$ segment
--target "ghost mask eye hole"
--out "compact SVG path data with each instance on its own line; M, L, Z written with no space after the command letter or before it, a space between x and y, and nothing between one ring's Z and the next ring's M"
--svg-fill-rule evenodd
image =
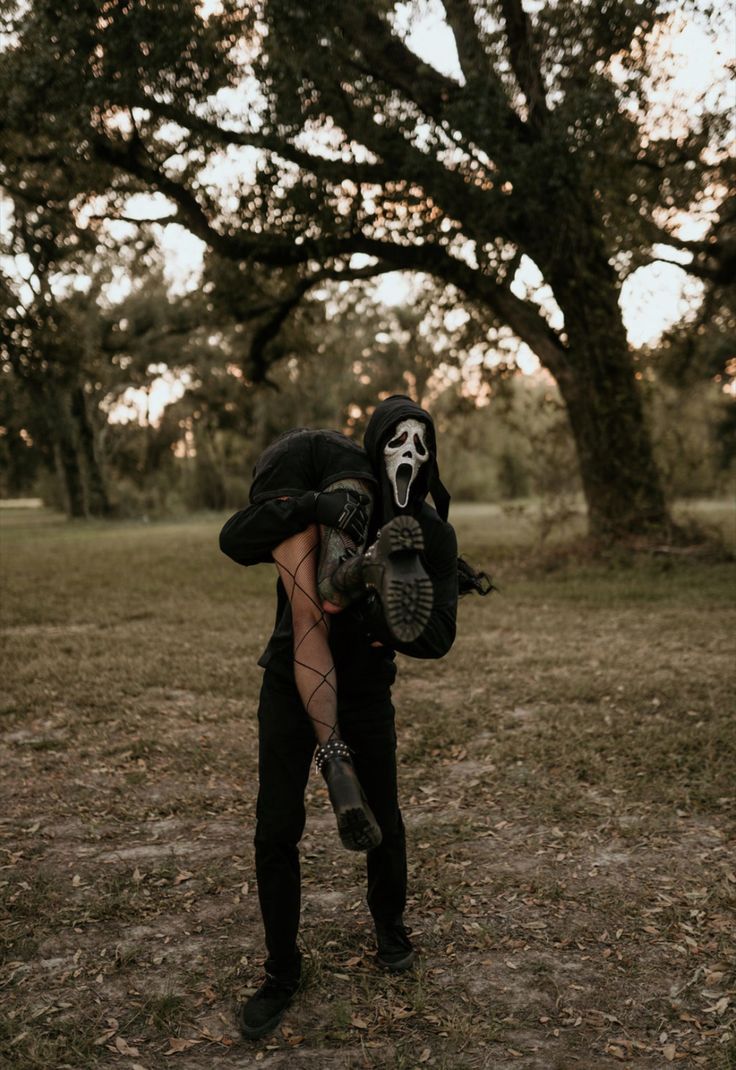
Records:
M427 456L427 451L419 434L415 433L414 438L414 446L418 455L421 457Z
M397 449L406 442L408 435L409 434L405 431L398 436L394 438L387 443L387 447L391 449Z

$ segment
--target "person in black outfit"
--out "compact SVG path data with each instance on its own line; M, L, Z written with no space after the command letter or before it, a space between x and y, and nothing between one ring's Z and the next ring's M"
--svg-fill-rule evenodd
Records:
M440 658L448 652L455 638L458 591L457 541L447 517L449 497L439 478L434 427L430 416L410 399L396 395L378 404L365 433L365 452L336 432L300 430L283 436L263 454L255 468L249 507L230 518L220 534L220 548L242 566L279 559L281 548L311 529L326 538L332 524L349 528L348 513L355 519L356 499L352 489L331 489L342 480L358 479L363 490L372 492L376 507L367 535L379 539L361 554L359 523L352 528L356 548L330 573L331 592L345 607L329 617L329 637L339 733L380 834L367 852L367 902L376 927L379 964L394 972L410 968L415 956L403 919L407 885L405 834L397 796L396 739L391 689L396 674L395 651L419 658ZM266 982L238 1013L242 1033L253 1039L275 1028L299 985L301 967L297 939L300 911L300 876L298 846L305 824L304 793L319 731L299 684L299 653L294 630L292 571L278 569L276 627L258 664L265 668L259 703L259 787L255 844L257 881L267 949ZM381 584L380 540L409 520L418 528L420 551L411 546L431 584L431 609L418 611L422 630L405 640L398 637L406 612L392 613L390 584ZM400 587L403 596L415 590L411 582ZM437 509L425 502L430 492Z

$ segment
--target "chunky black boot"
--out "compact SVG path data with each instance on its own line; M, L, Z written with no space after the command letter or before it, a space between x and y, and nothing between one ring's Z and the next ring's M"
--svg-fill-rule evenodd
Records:
M389 972L402 972L410 969L416 959L416 954L403 921L393 922L375 922L377 941L377 962Z
M256 1039L270 1032L278 1025L301 985L298 979L288 980L280 979L267 973L265 981L252 997L238 1007L237 1014L238 1025L241 1033L246 1039Z
M346 849L356 851L368 851L378 846L382 839L381 830L368 804L353 767L350 749L342 740L332 740L316 749L316 764L326 781L331 802L336 815L338 831L342 844Z
M365 553L348 559L335 571L332 580L335 587L346 591L369 588L375 589L380 598L386 623L393 636L400 642L412 642L421 634L430 618L433 601L433 587L419 556L424 547L423 532L416 518L408 515L395 517L382 528L376 541Z

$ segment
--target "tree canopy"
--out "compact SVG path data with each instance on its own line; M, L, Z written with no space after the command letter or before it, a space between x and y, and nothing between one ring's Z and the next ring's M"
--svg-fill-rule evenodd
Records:
M547 1L445 0L440 3L297 3L287 0L201 4L168 0L34 1L8 6L8 42L0 75L2 181L19 203L53 216L67 246L103 237L102 218L128 218L131 193L156 192L166 199L165 219L179 222L250 279L235 302L238 317L258 323L243 359L247 375L263 379L280 352L276 336L301 300L324 280L365 278L398 269L430 274L480 311L490 335L503 324L531 348L558 382L571 425L593 530L605 534L663 526L668 516L619 309L619 289L626 274L657 258L675 261L723 295L733 284L736 247L723 102L714 88L690 113L677 109L663 55L685 12L713 31L718 16L701 3L674 6L664 0ZM410 45L411 21L430 9L446 23L449 62L442 69L422 59ZM698 240L682 236L683 214L696 210L706 222ZM532 263L543 283L536 291L524 286L524 265ZM220 272L209 280L229 301Z

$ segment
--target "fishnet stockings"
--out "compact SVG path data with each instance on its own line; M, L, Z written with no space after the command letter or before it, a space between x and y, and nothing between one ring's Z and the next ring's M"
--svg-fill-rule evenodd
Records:
M323 610L317 587L317 567L320 550L320 528L315 524L281 543L273 552L273 557L291 605L294 642L294 671L296 686L305 709L312 723L318 741L321 745L338 737L336 676L332 654L329 644L329 619Z

